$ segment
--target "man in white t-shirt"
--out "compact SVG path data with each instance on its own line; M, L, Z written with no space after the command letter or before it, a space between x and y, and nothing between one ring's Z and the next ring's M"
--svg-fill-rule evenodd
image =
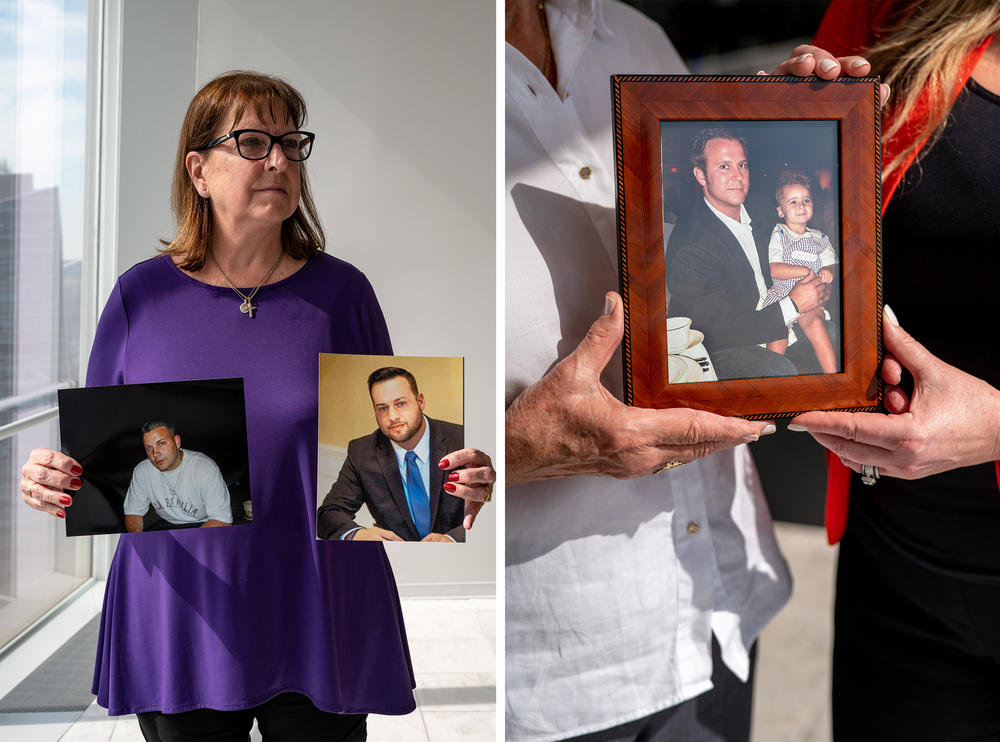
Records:
M232 525L232 514L229 493L219 468L209 457L199 452L181 449L181 438L176 433L173 425L165 422L148 422L142 428L144 445L147 458L135 467L124 505L126 532L134 533L143 531L143 518L151 506L166 523L181 527L210 527Z

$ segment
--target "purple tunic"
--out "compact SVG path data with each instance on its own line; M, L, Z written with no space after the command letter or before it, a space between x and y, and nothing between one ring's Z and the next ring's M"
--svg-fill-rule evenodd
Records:
M87 386L237 377L244 377L254 523L241 526L122 535L108 576L92 692L112 715L158 710L172 714L202 707L228 711L258 705L283 692L302 692L323 710L340 713L405 714L414 709L412 668L393 574L381 543L315 542L317 439L318 352L392 354L387 329L373 290L361 271L322 252L290 277L261 289L254 302L259 308L253 320L238 311L241 301L231 289L208 286L185 275L165 255L140 263L121 276L102 314L90 360Z

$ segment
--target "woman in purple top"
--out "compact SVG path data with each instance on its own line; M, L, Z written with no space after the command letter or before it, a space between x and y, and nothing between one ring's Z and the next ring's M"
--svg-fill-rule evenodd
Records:
M246 739L255 716L265 739L365 739L366 713L405 714L414 709L413 674L393 575L382 545L316 541L314 519L316 490L318 353L392 354L388 332L372 287L360 270L322 252L324 240L303 167L315 136L299 130L306 116L301 95L279 78L239 71L218 77L197 93L189 108L181 131L172 196L179 231L160 256L134 266L119 279L103 312L90 358L87 386L235 377L244 379L254 513L254 525L237 528L169 531L122 536L108 577L93 690L111 715L137 713L145 739ZM83 473L79 463L57 451L35 450L23 469L22 492L27 504L62 518ZM490 494L494 474L486 454L468 448L449 455L449 468L462 467L457 484L472 519Z

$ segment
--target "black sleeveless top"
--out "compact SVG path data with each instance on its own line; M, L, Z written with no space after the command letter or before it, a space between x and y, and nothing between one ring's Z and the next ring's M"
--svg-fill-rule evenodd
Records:
M883 220L883 282L886 302L892 307L904 328L940 359L1000 388L999 340L1000 320L994 310L1000 290L1000 97L970 80L954 104L945 132L928 154L908 170L887 208ZM861 484L857 476L852 478L850 523L863 536L876 537L932 568L968 579L1000 583L1000 496L993 462L911 481L883 477L873 488Z

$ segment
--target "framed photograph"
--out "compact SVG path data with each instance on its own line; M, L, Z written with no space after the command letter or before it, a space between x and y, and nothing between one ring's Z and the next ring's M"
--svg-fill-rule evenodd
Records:
M390 356L338 354L319 354L317 538L336 541L377 540L390 542L465 543L465 500L457 496L441 460L464 447L464 359L460 357Z
M80 463L82 488L72 493L74 502L66 511L66 535L72 536L250 524L253 519L243 378L105 386L58 390L61 449Z
M626 403L649 408L688 407L754 419L790 417L810 409L872 411L881 407L881 264L879 94L877 78L853 78L829 82L797 77L616 75L612 77L620 281L626 316L623 349Z

